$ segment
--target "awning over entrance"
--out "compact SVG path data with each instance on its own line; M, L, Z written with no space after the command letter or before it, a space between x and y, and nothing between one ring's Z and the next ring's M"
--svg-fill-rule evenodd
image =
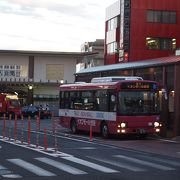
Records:
M106 71L120 70L131 69L139 68L154 67L163 65L167 65L174 64L178 62L180 62L180 56L171 56L169 57L165 57L153 59L145 60L141 61L131 62L116 64L100 66L98 66L90 68L84 69L76 73L75 75L79 75L87 73L103 72Z

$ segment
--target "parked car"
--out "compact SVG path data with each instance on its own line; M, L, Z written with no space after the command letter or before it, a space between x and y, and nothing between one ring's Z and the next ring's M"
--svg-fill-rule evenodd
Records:
M40 115L40 118L43 119L44 117L44 112L40 107L32 105L30 105L22 107L22 113L24 117L28 117L28 116L32 117L36 117L36 116Z
M45 118L51 118L51 116L52 114L48 105L44 105L46 106L40 106L40 109L41 107Z

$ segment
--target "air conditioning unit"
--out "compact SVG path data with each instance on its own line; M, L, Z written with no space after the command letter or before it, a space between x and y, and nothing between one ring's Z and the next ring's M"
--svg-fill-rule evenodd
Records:
M143 78L142 77L134 76L113 76L111 77L101 77L93 78L91 81L91 83L100 83L111 82L115 82L125 80L143 80Z

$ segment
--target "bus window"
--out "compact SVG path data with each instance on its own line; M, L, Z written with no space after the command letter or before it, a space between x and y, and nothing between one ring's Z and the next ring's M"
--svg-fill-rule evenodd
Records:
M120 114L127 115L138 115L151 114L155 114L159 113L159 108L157 96L154 92L138 91L140 92L120 92L119 95L119 102L120 106L119 110Z
M69 92L61 92L60 95L60 107L63 109L69 108L70 104L69 97Z
M10 101L10 105L13 107L20 107L20 103L18 99L11 99Z
M107 90L97 90L96 95L96 97L99 109L98 107L99 112L100 111L108 111L108 95Z
M69 93L70 105L70 109L82 109L82 102L80 94L80 92L72 91Z
M65 92L61 91L59 96L60 96L59 102L60 108L64 109L64 103L65 105L64 100L64 93Z
M83 105L83 109L88 110L96 110L95 105L96 98L94 94L94 91L83 91L82 93Z
M116 98L115 94L111 94L110 92L110 96L109 107L109 111L112 112L116 112L116 107L117 103L116 102Z

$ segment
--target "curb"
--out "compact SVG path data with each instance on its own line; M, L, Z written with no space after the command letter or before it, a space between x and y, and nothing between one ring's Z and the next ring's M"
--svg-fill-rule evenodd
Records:
M178 136L171 138L164 138L158 135L152 135L154 136L150 136L149 138L154 139L161 141L173 143L180 144L180 136Z

